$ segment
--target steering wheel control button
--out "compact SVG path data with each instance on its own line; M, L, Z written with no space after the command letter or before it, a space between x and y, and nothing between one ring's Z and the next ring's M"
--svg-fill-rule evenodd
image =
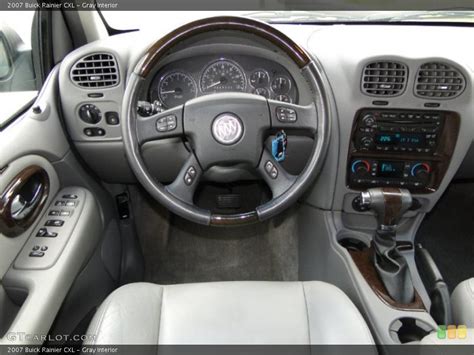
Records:
M65 194L61 196L63 197L61 198L66 199L78 199L78 196L74 194Z
M265 164L265 169L266 173L271 177L269 178L276 179L278 176L278 170L274 164L270 161L267 161Z
M34 246L33 246L32 250L35 251L39 250L40 248L40 246L36 245Z
M190 166L187 170L185 175L184 177L184 181L186 185L191 186L194 181L197 175L197 171L194 166Z
M175 130L177 127L177 119L176 115L168 115L157 120L156 124L156 128L158 132L167 132Z
M64 225L64 221L62 220L48 220L47 222L46 220L45 226L50 227L62 227Z
M57 210L52 210L47 214L50 216L60 216L60 214L61 212Z
M43 252L48 250L48 246L43 246L39 249L42 251L43 251Z
M280 106L276 108L276 113L278 121L285 123L293 123L297 121L297 114L295 110L291 108Z
M231 145L239 141L243 134L243 125L240 119L236 115L229 113L223 113L215 118L212 124L212 134L215 140L220 143L224 145Z

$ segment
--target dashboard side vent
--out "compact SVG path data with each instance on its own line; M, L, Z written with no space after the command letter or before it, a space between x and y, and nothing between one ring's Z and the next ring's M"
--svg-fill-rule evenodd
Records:
M405 89L407 80L408 72L407 66L402 63L391 61L375 61L377 62L372 62L366 65L363 71L362 78L361 88L364 93L371 96L397 96L403 93Z
M436 62L422 64L418 71L415 84L415 92L416 96L440 99L448 99L456 97L462 93L466 84L465 79L459 70L448 64Z
M119 82L119 77L117 61L113 55L106 53L96 53L84 57L77 61L72 68L71 73L71 79L76 85L87 88L104 88L116 86Z

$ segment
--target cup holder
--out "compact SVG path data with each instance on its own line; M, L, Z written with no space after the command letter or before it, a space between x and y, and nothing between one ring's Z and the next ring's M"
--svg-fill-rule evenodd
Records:
M420 341L427 335L436 330L432 326L425 322L419 319L408 317L398 319L391 324L390 329L390 334L393 340L398 343L404 344L412 342L416 342Z

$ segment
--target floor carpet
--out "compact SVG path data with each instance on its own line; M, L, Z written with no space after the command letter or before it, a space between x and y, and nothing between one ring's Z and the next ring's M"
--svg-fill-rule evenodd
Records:
M248 280L295 281L298 277L298 250L295 212L291 210L279 217L268 222L237 228L220 228L197 225L174 215L170 215L168 211L152 200L138 188L130 187L130 195L139 238L144 253L145 263L145 281L162 284L216 281Z

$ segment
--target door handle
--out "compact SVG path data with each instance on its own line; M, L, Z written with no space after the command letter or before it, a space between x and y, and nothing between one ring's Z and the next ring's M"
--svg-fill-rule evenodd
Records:
M32 196L29 200L19 193L13 199L11 206L11 214L12 218L16 221L20 221L27 217L34 208L38 205L41 200L41 197L44 190L44 186L40 181L35 185Z
M0 197L0 233L9 237L14 237L19 235L29 228L36 220L46 203L50 187L50 181L47 173L41 166L30 166L22 171L13 179L2 193Z

